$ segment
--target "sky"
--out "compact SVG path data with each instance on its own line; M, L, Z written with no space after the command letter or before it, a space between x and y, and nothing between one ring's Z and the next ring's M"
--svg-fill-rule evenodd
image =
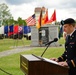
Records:
M37 7L42 7L45 6L43 7L48 8L48 14L49 18L50 18L54 11L55 8L56 12L56 16L58 22L59 21L63 20L67 18L74 18L76 21L76 0L0 0L0 5L2 3L6 3L9 8L10 12L16 21L18 18L19 17L23 18L21 19L26 19L33 14L34 14L34 9Z

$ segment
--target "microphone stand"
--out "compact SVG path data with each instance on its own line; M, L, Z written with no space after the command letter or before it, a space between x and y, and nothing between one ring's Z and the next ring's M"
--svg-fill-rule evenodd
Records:
M49 43L43 52L41 56L42 57L45 52L48 48L50 44Z

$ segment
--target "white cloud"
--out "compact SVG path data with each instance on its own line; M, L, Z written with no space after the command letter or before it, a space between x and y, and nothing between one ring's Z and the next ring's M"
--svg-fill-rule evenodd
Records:
M20 17L24 19L28 18L30 16L34 13L34 7L29 4L25 5L27 4L21 4L23 5L19 5L15 6L17 5L14 5L10 6L12 5L9 6L11 11L10 12L12 13L12 17L13 15L15 20L18 19L18 17Z
M18 1L14 0L16 1L10 0L0 0L4 2L5 1L9 7L10 11L12 14L15 20L16 19L19 17L23 17L21 18L25 19L32 15L34 12L35 7L40 7L44 6L44 7L48 8L48 13L49 11L48 15L49 13L49 18L50 18L54 10L55 9L56 9L57 21L59 21L66 18L71 17L75 19L76 17L75 18L76 14L76 3L75 5L76 1L76 0L71 0L73 1L69 0L65 0L67 1L61 0L16 0Z

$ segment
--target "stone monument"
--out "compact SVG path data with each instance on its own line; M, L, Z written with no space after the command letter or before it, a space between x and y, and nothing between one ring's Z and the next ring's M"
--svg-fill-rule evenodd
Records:
M35 26L31 26L31 42L32 40L31 46L46 46L44 45L50 41L54 40L54 38L58 38L58 26L54 24L49 24L47 25L40 26L42 27L39 29L36 28L36 24ZM35 7L35 16L36 22L37 24L38 20L41 10L42 10L42 18L44 16L46 8L45 7L39 8L41 7L37 7L36 9ZM58 46L59 45L58 42L55 42L50 45L51 46Z

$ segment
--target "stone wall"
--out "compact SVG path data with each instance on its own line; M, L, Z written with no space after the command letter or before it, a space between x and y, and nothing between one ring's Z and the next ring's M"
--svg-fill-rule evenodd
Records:
M40 44L39 35L39 30L35 27L37 26L32 26L31 29L31 42L32 40L31 46L45 46L45 44L41 43L43 44ZM51 24L42 26L43 28L47 27L49 32L48 35L50 37L47 37L49 41L47 42L54 40L54 38L58 38L58 25L49 25ZM54 47L59 46L58 40L57 42L55 42L49 45L52 46L56 46Z

